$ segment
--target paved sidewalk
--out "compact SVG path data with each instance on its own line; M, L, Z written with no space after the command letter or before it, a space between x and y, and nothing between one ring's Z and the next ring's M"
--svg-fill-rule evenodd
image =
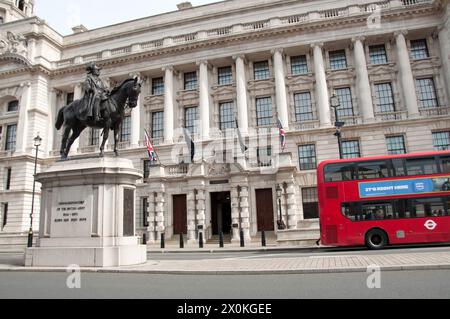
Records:
M328 256L318 255L301 257L271 258L267 256L252 256L216 259L190 260L150 260L145 264L131 267L109 268L82 268L83 272L116 273L176 274L190 275L195 274L207 275L246 274L294 274L317 273L348 272L366 272L368 267L373 265L378 266L383 270L417 270L450 269L450 251L448 252L432 252L371 255L345 255ZM0 266L0 271L16 271L27 272L31 271L66 272L65 268L46 267L42 268L27 268L4 264Z

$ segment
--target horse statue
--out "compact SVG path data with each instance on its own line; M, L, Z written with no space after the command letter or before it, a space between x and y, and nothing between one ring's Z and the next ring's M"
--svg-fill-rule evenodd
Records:
M87 127L103 129L103 140L100 149L100 156L103 157L105 145L108 139L110 130L114 130L114 152L116 156L120 156L117 149L121 125L124 118L125 111L125 107L136 108L137 102L141 89L141 84L137 78L126 79L121 85L114 88L111 92L108 99L101 102L100 111L102 120L97 122L90 118L85 119L81 117L78 110L86 103L83 98L75 101L61 109L58 114L55 127L59 131L64 125L63 135L60 152L62 160L67 160L70 149L74 142Z

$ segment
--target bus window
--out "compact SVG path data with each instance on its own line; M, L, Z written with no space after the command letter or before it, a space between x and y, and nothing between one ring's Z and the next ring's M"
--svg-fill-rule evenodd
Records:
M444 204L441 197L436 197L434 198L419 198L414 200L414 206L416 213L416 217L436 217L443 216L445 211Z
M399 177L406 176L406 171L404 159L400 158L396 159L392 159L393 172L393 176Z
M430 174L434 174L438 173L437 165L436 161L434 157L428 157L426 158L414 158L406 159L406 163L407 171L408 176L423 175Z
M441 156L440 160L441 164L441 169L442 173L450 173L450 156Z
M325 169L325 182L349 181L354 179L354 164L352 163L346 163L344 164L331 164L326 166Z
M359 163L357 164L358 170L358 179L361 180L370 179L385 178L389 177L388 170L387 162L385 161L375 161L373 162L365 162Z
M380 203L364 203L362 206L361 210L364 217L364 220L374 220L393 219L394 217L393 208L391 203L387 202L384 202Z

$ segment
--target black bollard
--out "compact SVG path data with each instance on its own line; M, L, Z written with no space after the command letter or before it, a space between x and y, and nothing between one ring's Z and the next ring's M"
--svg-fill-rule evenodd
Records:
M221 231L219 235L219 242L220 248L224 248L224 235L222 231Z
M147 245L147 235L148 234L144 233L142 238L143 244L143 245Z
M262 231L261 236L262 243L262 247L266 247L266 235L265 231Z
M201 232L199 232L199 248L204 248L203 237L203 233Z
M240 232L240 247L243 247L241 248L245 247L245 244L244 233L242 229Z
M183 234L180 234L180 248L183 249L184 247L184 239Z
M161 249L165 249L165 234L163 233L161 233Z

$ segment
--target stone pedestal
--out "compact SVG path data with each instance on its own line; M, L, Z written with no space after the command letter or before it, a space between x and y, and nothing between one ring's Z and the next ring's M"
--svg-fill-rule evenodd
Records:
M146 247L139 244L139 239L135 235L135 198L136 180L142 178L141 174L133 168L131 160L116 158L88 158L56 163L45 171L37 175L37 181L42 184L42 194L39 238L36 247L26 250L25 266L42 267L46 266L65 267L72 265L77 265L81 267L113 267L140 264L146 262Z

